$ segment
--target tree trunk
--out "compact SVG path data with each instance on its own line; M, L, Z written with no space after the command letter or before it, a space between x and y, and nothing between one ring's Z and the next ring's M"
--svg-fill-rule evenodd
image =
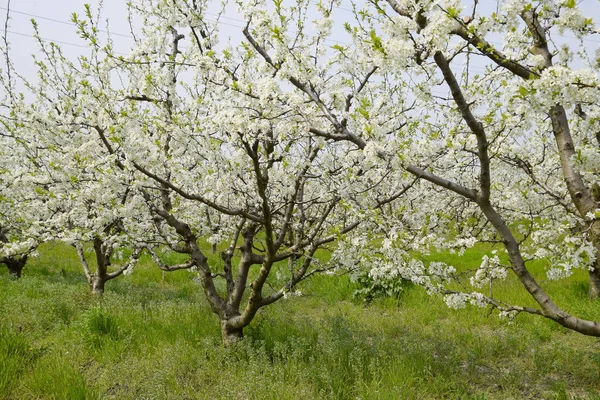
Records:
M589 297L593 299L600 298L600 219L596 219L596 220L592 222L588 229L590 238L596 249L595 256L596 254L596 259L593 265L593 269L589 271Z
M19 258L10 258L4 262L8 268L9 277L13 279L19 279L21 276L22 270L25 265L27 260L27 256L23 256Z
M230 326L227 320L221 320L221 327L223 344L226 348L234 345L243 339L243 328L235 328Z
M90 283L92 294L96 295L100 295L104 293L104 289L106 280L104 277L99 276L95 274L95 275L92 276Z
M600 297L600 261L598 258L594 265L594 269L589 271L589 297L594 299Z

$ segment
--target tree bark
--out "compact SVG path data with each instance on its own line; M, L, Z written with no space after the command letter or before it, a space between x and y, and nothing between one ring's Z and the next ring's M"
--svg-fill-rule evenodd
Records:
M243 328L235 328L230 325L228 320L221 320L221 328L223 345L226 347L229 347L234 345L243 339Z
M594 269L589 271L589 297L594 299L600 297L600 259L597 258L594 264ZM597 251L597 257L600 256L600 251Z
M600 218L596 218L595 220L591 222L588 229L590 238L596 249L596 259L593 265L593 269L589 271L589 289L588 293L590 298L600 298ZM598 201L595 197L593 198Z
M110 264L110 257L111 251L107 249L104 243L101 239L97 238L93 241L95 255L97 264L97 271L89 277L89 282L91 289L93 295L100 295L104 293L105 282L108 280L108 267Z
M92 294L96 295L100 295L104 293L105 283L106 283L106 279L105 277L95 274L91 277L90 284Z
M27 256L22 256L18 258L7 258L4 262L8 268L9 277L13 279L20 279L22 271L25 265L27 260Z

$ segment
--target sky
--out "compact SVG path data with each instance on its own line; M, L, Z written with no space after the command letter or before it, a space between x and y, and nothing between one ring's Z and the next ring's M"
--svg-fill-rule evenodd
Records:
M10 17L8 29L8 38L10 45L10 56L26 76L30 76L35 70L31 62L31 55L37 48L33 33L31 18L35 19L39 27L40 34L43 39L60 44L63 50L67 55L75 57L79 54L85 54L86 44L77 34L75 26L70 22L72 13L76 12L81 17L84 13L84 4L89 3L96 10L99 0L10 0ZM109 20L116 53L126 54L134 43L131 37L127 16L126 0L103 0L102 17ZM244 22L236 11L235 6L231 5L227 7L227 12L221 17L220 30L221 37L231 37L241 40ZM4 34L7 10L8 0L0 0L0 32ZM346 16L349 21L353 17L349 3L348 8L338 7L336 11ZM207 12L207 17L216 19L216 6L213 12ZM104 27L106 23L100 23Z
M85 41L77 36L76 27L70 22L73 11L83 16L84 3L90 3L95 10L99 0L0 0L0 31L4 34L6 18L6 8L10 1L11 17L8 28L8 38L10 45L10 55L20 72L26 77L31 78L35 73L31 55L37 48L30 19L36 18L42 38L60 44L64 52L70 57L76 58L78 55L87 53ZM133 44L127 20L126 0L103 0L102 18L109 20L116 53L127 54ZM224 37L232 36L236 40L241 40L241 33L244 23L232 5L222 18L220 25L220 34ZM342 0L341 5L335 8L336 22L341 32L341 22L353 20L351 0ZM600 18L600 0L579 0L578 3L584 8L587 15ZM479 0L479 8L485 11L496 10L496 0ZM600 34L596 38L587 40L586 45L592 53L600 47ZM335 33L332 38L343 44L348 41L342 33ZM559 39L566 43L575 40L567 35ZM208 12L209 18L216 15Z

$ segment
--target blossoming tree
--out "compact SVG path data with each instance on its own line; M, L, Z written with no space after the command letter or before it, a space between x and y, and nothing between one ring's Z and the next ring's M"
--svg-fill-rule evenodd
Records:
M113 157L97 139L100 128L98 118L104 118L102 126L112 129L110 113L101 114L103 96L97 89L110 79L83 55L78 61L71 60L64 55L60 47L53 43L46 44L35 31L39 47L36 57L39 78L35 81L20 75L10 78L10 63L2 75L8 99L4 102L5 112L1 118L6 142L12 140L12 145L3 147L7 154L1 160L7 163L2 170L12 197L3 197L3 204L12 211L6 214L4 226L10 228L18 222L20 226L29 226L20 230L21 236L29 235L29 242L37 243L48 240L61 241L76 247L87 280L93 293L102 293L106 282L131 269L152 236L145 234L152 221L143 219L145 204L133 195L132 178L120 162ZM89 262L84 250L85 244L91 242L94 262ZM26 253L18 260L26 261ZM27 218L20 215L26 212L30 214ZM21 248L27 242L20 239ZM22 185L20 192L14 189ZM95 57L93 48L91 58ZM119 265L111 267L117 261Z
M575 267L589 270L589 295L596 298L600 292L600 228L598 196L599 171L598 110L598 64L585 45L585 39L597 31L593 20L585 17L574 2L542 1L537 2L499 1L493 12L476 2L470 4L457 1L391 1L373 3L373 8L362 12L365 28L354 33L358 43L369 43L374 63L415 75L424 73L426 78L413 87L413 95L425 101L429 118L419 122L420 130L408 143L418 143L403 161L404 168L416 177L430 182L429 191L421 193L427 213L438 221L436 231L426 231L423 237L438 248L463 247L477 241L502 243L508 264L503 264L497 252L485 256L471 278L471 284L488 292L449 290L443 282L453 276L453 266L437 263L427 266L411 258L392 241L384 243L391 261L387 266L373 271L374 275L395 273L423 284L432 292L444 294L450 306L461 307L467 302L499 308L506 316L524 312L541 315L575 331L590 335L600 335L600 323L576 317L561 309L531 274L528 265L535 260L543 260L548 266L548 278L569 277ZM493 283L506 277L507 271L512 271L539 306L535 308L509 304L494 296ZM557 45L564 31L579 39L579 46ZM439 94L439 81L448 88L447 94ZM446 199L439 202L440 189Z
M242 44L218 45L217 24L207 22L205 4L153 0L131 8L145 22L136 38L136 46L128 56L117 56L109 43L102 47L96 23L90 12L82 18L73 15L81 36L88 40L95 53L95 58L82 60L80 70L91 64L96 77L78 76L73 80L78 89L68 104L77 104L71 123L84 131L90 147L104 149L83 152L95 164L122 169L125 176L132 176L131 195L146 204L154 235L176 252L186 255L188 260L179 266L165 266L156 252L146 245L156 262L165 269L194 266L199 272L200 282L212 309L220 320L225 345L237 341L260 308L271 304L294 292L297 284L312 275L336 267L315 258L316 252L345 237L364 221L372 208L378 209L403 194L411 181L381 178L394 175L393 163L382 158L371 148L355 149L352 143L328 143L322 132L313 130L310 121L321 118L322 107L304 101L303 92L285 93L288 80L264 71L271 68L260 54L255 54L256 41L249 29ZM362 91L372 73L345 81L337 94L325 94L349 108L353 98ZM383 116L388 109L381 108L372 115L381 122L371 121L372 129L380 132L397 129ZM321 41L314 37L299 38L297 43L307 51L323 52ZM221 261L211 261L200 243L205 239L221 252ZM102 169L93 181L107 180ZM263 18L278 18L276 14L265 10ZM51 120L60 120L62 116L52 115ZM301 4L303 10L310 6L307 2ZM319 66L324 73L329 66Z
M0 264L4 264L8 267L9 275L14 278L19 278L28 259L43 239L45 233L41 223L48 218L51 212L43 201L37 195L44 190L45 181L40 172L43 168L43 163L39 157L39 148L36 143L31 143L12 129L19 116L11 113L11 108L20 101L14 89L16 81L15 73L9 55L5 32L4 42L0 49L5 61L5 65L0 76L0 86L2 90L0 100L3 116L0 120Z
M402 169L430 185L420 184L414 193L405 198L396 219L381 219L384 257L377 257L372 277L395 275L424 285L430 292L444 295L450 305L460 307L467 302L499 308L505 316L523 312L541 315L584 334L600 335L600 323L576 317L559 308L531 274L527 263L543 259L550 279L569 277L575 267L589 270L589 296L599 295L600 255L598 189L599 180L598 103L598 64L585 45L586 36L597 33L593 20L585 17L573 1L498 1L493 11L482 4L457 1L387 1L355 6L355 20L346 26L354 46L333 46L339 53L335 72L358 68L375 75L362 91L401 111L405 104L387 87L379 84L394 76L391 87L402 88L404 99L413 98L417 105L410 114L400 113L396 120L401 129L392 139L382 140L364 126L347 127L348 111L334 102L326 103L314 89L325 79L313 72L312 60L279 35L273 41L272 32L285 31L284 23L262 23L254 34L244 31L249 42L276 74L282 74L310 102L323 111L312 122L311 130L333 142L347 141L364 150L370 146L381 158L399 158ZM427 265L411 256L407 249L464 249L477 241L501 243L510 264L502 264L498 249L484 258L470 280L475 289L489 286L489 291L456 291L445 283L453 278L456 269L441 262ZM507 304L493 295L493 282L505 278L510 269L540 308ZM580 41L578 46L557 45L554 37L568 31ZM408 217L405 212L408 201L419 202ZM254 25L257 4L245 17ZM369 110L356 109L370 121ZM332 24L330 14L323 25ZM501 49L492 43L501 40Z
M30 254L37 248L44 231L39 224L47 215L43 203L39 201L35 193L37 186L35 167L30 164L28 169L24 164L28 164L26 152L26 148L4 130L0 135L0 264L5 264L8 268L9 276L19 278Z
M574 1L498 1L496 10L457 1L392 0L357 4L343 26L348 43L331 42L332 29L342 27L335 2L240 2L239 11L245 22L239 42L219 43L219 24L207 17L210 2L145 0L129 6L144 26L135 34L136 46L127 56L115 55L110 39L104 46L92 14L74 20L96 55L85 63L99 80L80 77L71 83L81 90L72 98L89 112L74 124L85 127L99 150L90 157L122 170L137 204L145 203L153 234L189 260L180 267L195 265L211 308L220 318L224 343L235 342L260 308L280 300L309 275L337 265L369 264L373 278L395 276L415 281L459 308L467 302L498 308L508 316L522 311L547 317L566 327L588 335L600 335L600 324L569 314L556 305L528 269L534 259L547 262L549 278L569 277L575 267L589 270L590 296L599 295L600 223L598 219L598 67L583 39L597 31L593 21L583 17ZM407 250L464 249L478 241L500 243L504 246L485 257L469 279L474 289L457 291L451 282L455 269L443 263L424 264ZM494 295L493 283L506 277L511 270L539 307L508 304ZM582 40L578 48L555 44L554 36L567 30ZM317 261L315 252L339 240L329 266ZM222 249L220 262L211 261L200 244L206 237L215 249ZM381 249L373 250L370 239L384 236ZM94 92L89 105L83 92Z

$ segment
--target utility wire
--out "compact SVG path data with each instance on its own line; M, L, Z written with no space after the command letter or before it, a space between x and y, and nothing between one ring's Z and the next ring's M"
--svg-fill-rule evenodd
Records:
M60 40L56 40L45 38L40 37L41 41L56 43L66 45L83 48L89 49L89 46L74 43L61 41ZM13 34L15 35L33 38L37 38L36 36L13 31L9 30L0 29L0 32ZM125 53L117 53L115 54L126 55Z
M212 22L216 22L220 25L230 26L235 28L244 29L247 21L239 19L216 14L207 12L204 14L208 15L242 23L242 25L232 24L234 23L225 22L220 19L206 19L207 21ZM19 14L39 19L71 26L78 26L71 22L50 18L37 15L20 11L11 10L12 13ZM133 40L133 36L130 34L117 33L101 29L98 29L98 31L106 33L112 35L123 37ZM349 43L333 39L324 39L325 41L337 44L349 45ZM0 10L6 10L6 7L0 7Z
M70 26L78 26L71 22L46 17L34 14L11 9L10 12L44 20L51 22L58 23ZM220 17L229 20L242 23L245 25L238 25L218 20L207 19L208 21L215 22L219 24L233 27L241 29L245 28L246 21L221 15ZM54 40L46 38L41 38L42 40L81 48L89 48L89 46L68 42L58 40ZM123 37L133 40L134 38L130 34L126 34L111 32L105 30L99 29L99 31L112 35ZM9 30L5 32L21 36L35 38L35 36ZM346 45L351 45L348 43L330 39L325 39L326 41ZM349 12L353 12L353 10L341 7L335 6L333 7ZM471 69L477 69L481 71L485 71L485 67L477 67L471 66ZM588 41L600 43L600 41L591 39L583 39ZM207 13L205 14L217 17L219 15L212 13ZM0 7L0 10L8 11L7 7ZM126 56L126 53L114 52L116 54ZM500 45L500 43L490 42L491 43ZM317 4L314 0L311 2ZM459 64L464 66L466 64ZM186 50L183 47L182 50Z
M19 14L39 19L71 26L77 26L74 23L42 16L21 11L16 11L11 8L10 13ZM205 14L242 23L243 25L238 25L221 21L222 20L209 20L213 22L217 22L222 25L225 25L243 29L247 21L237 18L230 17L213 13L205 12ZM98 29L99 31L113 35L123 37L130 39L134 38L129 34L110 32L102 29ZM339 6L333 6L333 8L352 13L354 13L354 10ZM600 43L600 39L583 38L582 41L587 42ZM559 36L564 38L573 39L580 39L574 36L565 34ZM332 39L325 39L328 41L348 45L348 43L343 42ZM0 7L0 10L8 11L7 7ZM501 45L501 43L489 41L491 43ZM318 1L310 1L314 4L318 4Z
M75 43L62 41L58 40L54 40L49 38L39 37L42 41L54 43L87 49L91 48L89 46ZM36 36L29 34L22 33L9 30L0 29L0 32L4 33L8 33L20 36L38 39ZM469 67L476 70L485 71L485 67L473 66ZM111 53L114 54L123 56L127 56L130 54L114 51ZM455 63L458 65L465 66L465 63ZM184 51L188 49L182 48L180 49Z
M38 19L62 24L72 26L78 26L72 22L69 22L61 20L46 17L28 13L20 11L11 10L11 13L13 13L27 16ZM120 33L110 32L111 36L112 35L133 39L132 35L124 34ZM100 32L110 33L109 32L105 30L99 29ZM0 6L0 10L8 10L5 8Z

